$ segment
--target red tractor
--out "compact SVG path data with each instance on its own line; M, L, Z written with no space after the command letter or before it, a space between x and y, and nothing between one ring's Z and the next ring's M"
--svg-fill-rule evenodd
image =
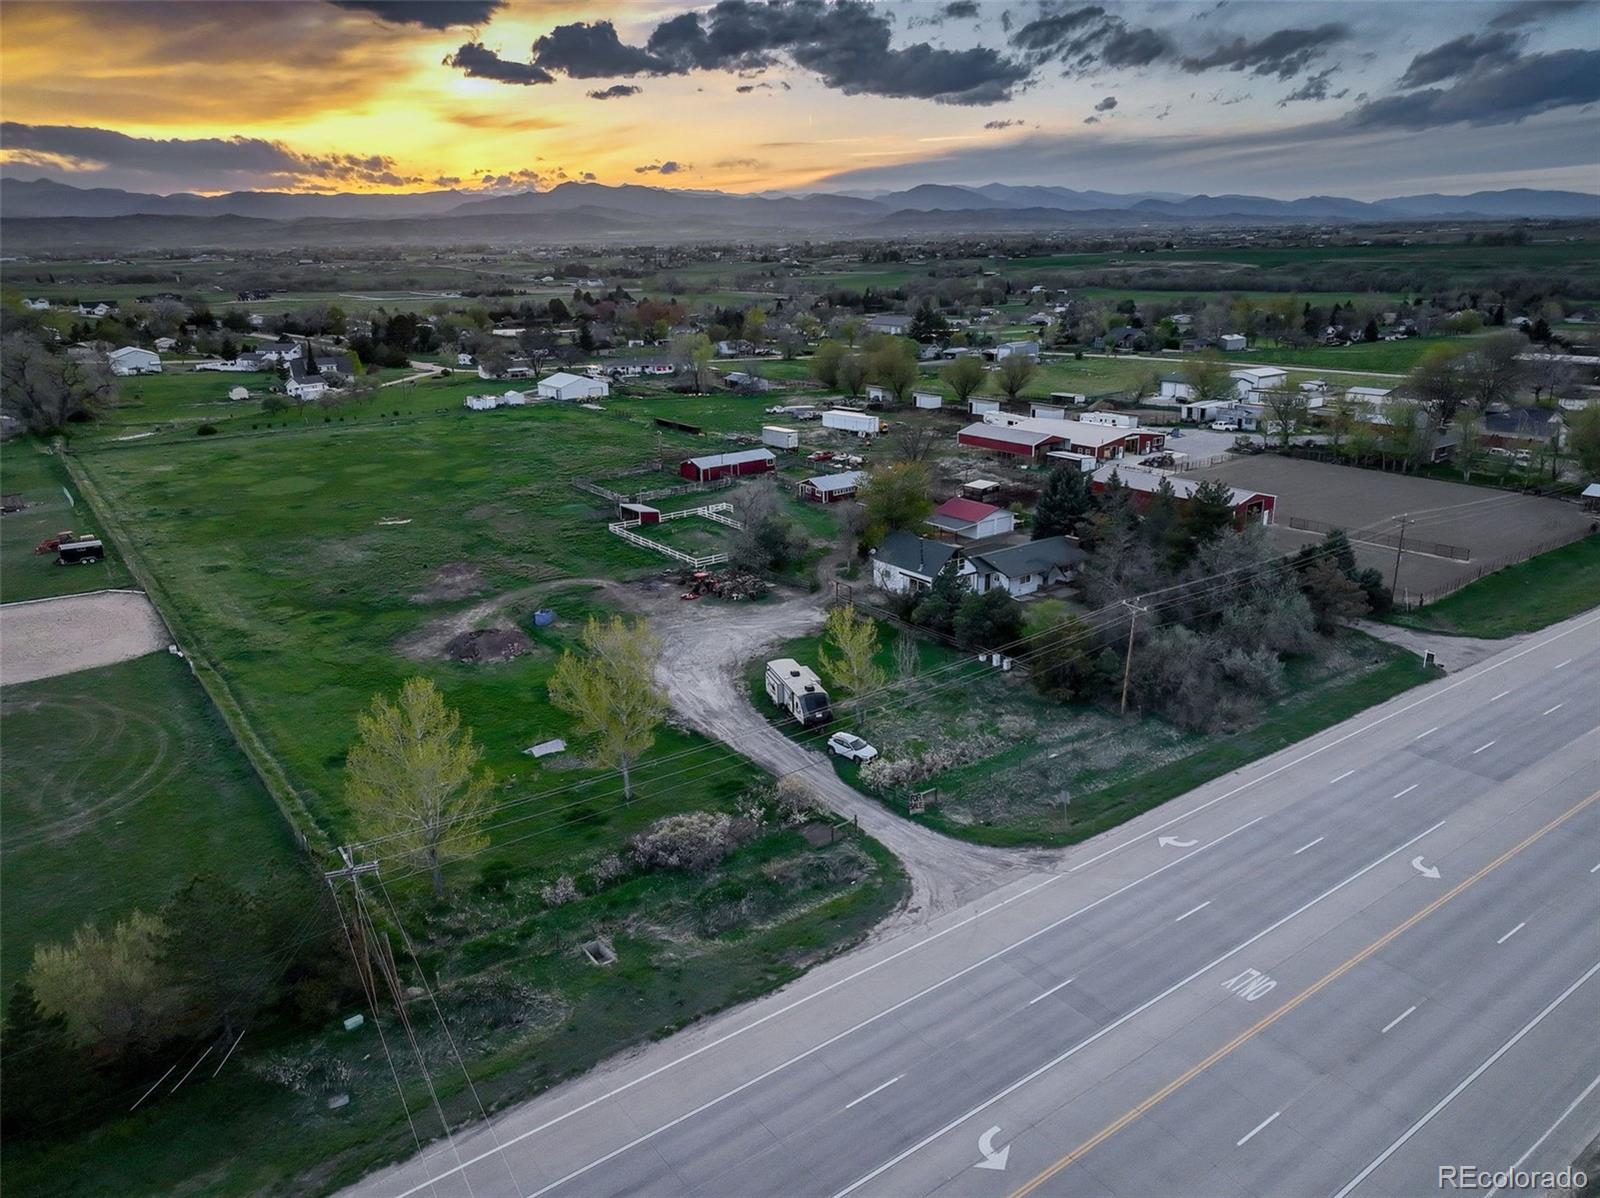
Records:
M61 544L77 540L79 536L70 530L64 530L42 541L36 547L33 553L38 554L54 553L58 551Z

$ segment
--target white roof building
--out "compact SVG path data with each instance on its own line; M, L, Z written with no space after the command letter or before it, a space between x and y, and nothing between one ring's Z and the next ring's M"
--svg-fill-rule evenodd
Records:
M586 400L609 396L609 385L605 380L566 372L557 372L538 382L537 391L541 398L557 400Z

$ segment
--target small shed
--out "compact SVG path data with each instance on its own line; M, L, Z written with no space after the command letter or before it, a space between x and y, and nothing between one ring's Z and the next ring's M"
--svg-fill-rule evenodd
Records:
M1030 416L1036 418L1065 419L1065 407L1059 405L1036 402L1030 402Z
M891 403L894 398L893 392L886 386L871 384L866 387L866 397L869 403Z
M914 405L917 409L928 410L940 410L943 405L943 397L939 392L921 391L913 391L913 398Z
M996 399L989 399L971 398L969 402L970 412L975 415L981 415L1001 411L1001 402Z
M1002 484L996 480L982 479L976 479L964 483L961 488L962 494L968 498L985 501L1000 490Z
M799 447L800 437L798 430L783 426L769 425L764 425L761 430L761 439L763 444L774 449L785 450L794 450Z
M829 475L808 478L799 485L799 493L802 498L821 503L829 503L853 497L857 492L863 475L862 471L848 471Z
M623 502L617 505L618 516L623 520L636 520L641 524L648 525L659 524L661 519L661 512L656 508L644 504Z
M1241 334L1223 334L1218 339L1219 346L1222 350L1231 352L1245 350L1247 343L1247 338Z

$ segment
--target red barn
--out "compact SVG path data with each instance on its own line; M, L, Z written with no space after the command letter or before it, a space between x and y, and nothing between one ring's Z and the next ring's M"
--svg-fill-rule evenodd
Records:
M698 483L732 476L736 477L770 472L775 469L775 456L770 449L761 448L694 457L681 462L679 474L685 478Z
M1046 451L1061 445L1061 437L1050 433L979 422L965 427L957 435L958 444L964 447L992 451L1010 455L1034 459L1041 457Z
M1097 493L1103 492L1113 471L1130 491L1135 505L1140 511L1147 507L1164 480L1171 486L1176 507L1181 511L1186 508L1200 480L1172 476L1138 468L1107 465L1096 470L1091 481L1091 489ZM1269 525L1273 523L1277 496L1245 488L1230 487L1236 527L1254 523Z

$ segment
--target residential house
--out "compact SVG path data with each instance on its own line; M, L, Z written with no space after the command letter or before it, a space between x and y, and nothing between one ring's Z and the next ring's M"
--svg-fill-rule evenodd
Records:
M25 309L37 311L49 310L51 306L49 299L39 298L31 298L23 300L23 306Z
M125 346L110 352L107 356L110 370L114 375L126 376L161 373L161 363L159 355L149 350L137 347Z
M864 475L863 471L849 471L834 474L807 478L800 483L798 491L801 498L825 504L847 499L856 495Z
M1104 346L1121 350L1140 351L1149 348L1151 340L1144 330L1130 326L1118 326L1109 330L1102 340Z
M602 379L562 371L554 373L537 383L537 393L541 398L560 401L589 400L607 397L610 391L609 383Z
M478 377L484 380L531 378L535 373L529 358L513 356L507 359L504 367L496 372L480 361L477 368Z
M304 360L298 356L289 362L289 377L285 385L285 390L289 396L302 402L314 401L322 397L330 389L330 380L317 370L308 368Z
M1001 588L1017 599L1067 581L1088 558L1075 539L1060 535L989 549L973 548L965 552L965 560L972 567L967 586L980 593Z
M1142 509L1148 506L1164 482L1171 487L1175 505L1180 512L1188 506L1201 481L1135 467L1108 465L1096 470L1090 484L1093 491L1100 493L1106 490L1113 475L1131 492L1136 507ZM1236 527L1255 523L1269 525L1273 522L1277 496L1240 487L1231 487L1230 492Z
M968 498L954 497L939 505L925 522L935 530L935 536L951 537L958 541L974 541L1011 532L1015 527L1015 515L1009 510Z
M927 589L938 574L957 552L953 544L920 537L905 531L896 531L888 534L882 543L874 552L872 562L872 580L874 585L885 591L896 594L913 594Z
M77 315L98 318L105 317L115 312L118 306L116 301L94 301L82 301L75 304L74 310Z
M170 352L176 348L177 344L176 338L170 337L161 337L155 339L153 343L155 350L161 353Z
M303 343L287 338L280 339L255 351L263 361L275 364L285 364L302 356L304 351Z
M879 313L867 318L864 324L864 331L869 334L884 334L896 336L909 336L914 319L911 315L890 313Z
M746 450L699 456L685 460L680 465L679 474L690 481L703 482L729 477L736 477L769 472L776 468L776 458L771 450L764 448Z
M1491 409L1484 414L1482 425L1482 441L1487 446L1522 448L1535 448L1548 445L1558 449L1562 447L1567 426L1560 410L1528 405L1501 410Z

